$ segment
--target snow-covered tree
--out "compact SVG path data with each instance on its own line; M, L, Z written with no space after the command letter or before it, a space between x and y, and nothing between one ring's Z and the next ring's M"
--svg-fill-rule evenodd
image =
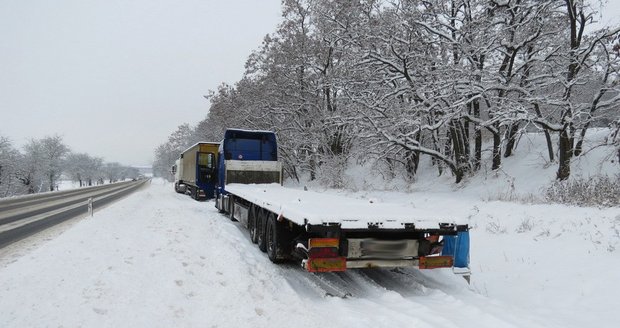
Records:
M155 176L164 177L169 180L172 179L170 172L171 167L182 152L190 146L191 139L194 134L193 130L188 123L180 125L169 137L167 141L156 148L155 153L155 159L153 165L153 171Z
M45 190L44 185L45 181L44 164L41 141L32 138L24 147L24 153L21 158L21 162L19 166L19 171L18 178L25 188L28 194L37 193Z
M4 197L19 194L21 190L21 185L17 178L19 168L18 167L21 155L18 150L14 148L10 140L6 137L0 136L0 197Z
M307 173L311 179L324 175L333 183L351 158L382 163L392 171L399 168L412 178L417 174L420 158L427 155L439 173L451 172L457 182L487 165L492 170L501 170L502 156L517 156L517 139L526 129L540 129L546 136L549 162L554 162L559 153L558 179L566 179L570 173L571 157L583 154L583 142L588 128L595 125L604 126L617 119L620 108L618 29L607 28L585 32L592 23L596 9L590 2L579 0L438 0L434 1L412 0L283 0L282 5L283 21L248 58L244 78L232 85L224 84L209 94L210 108L206 117L188 136L177 132L156 150L155 170L166 176L181 150L178 140L218 141L226 128L273 129L278 135L285 174L294 178ZM483 162L483 135L490 135L489 163ZM559 144L553 145L553 133L559 135Z
M78 182L80 187L86 184L85 181L87 173L91 158L88 154L84 153L72 153L67 155L65 165L65 173L74 181Z
M56 135L56 136L45 137L39 141L39 145L41 153L42 165L42 171L45 176L50 191L54 191L57 186L57 182L61 175L63 170L64 159L69 152L69 148L64 144L60 136Z
M97 181L101 176L106 174L103 171L103 159L84 153L70 153L65 160L64 173L68 175L72 180L78 182L80 186L93 186L93 181Z
M105 176L109 183L117 182L120 178L121 180L121 175L123 170L123 166L119 163L115 162L111 162L109 163L105 163L103 167L103 169Z

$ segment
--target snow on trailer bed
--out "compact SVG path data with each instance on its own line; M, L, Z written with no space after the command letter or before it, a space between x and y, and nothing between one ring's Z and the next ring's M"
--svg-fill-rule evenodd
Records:
M371 226L381 229L398 229L403 228L407 225L412 224L418 229L437 229L440 223L453 223L453 221L443 217L439 217L430 212L395 203L378 203L367 200L358 199L310 191L288 188L275 184L232 184L226 185L226 190L233 195L244 199L280 215L297 224L302 225L306 224L317 225L332 223L339 223L343 229L365 229Z

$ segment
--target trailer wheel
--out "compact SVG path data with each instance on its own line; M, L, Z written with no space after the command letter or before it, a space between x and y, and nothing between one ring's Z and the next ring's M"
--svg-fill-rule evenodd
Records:
M276 218L274 214L270 212L266 225L266 242L267 254L270 260L274 263L278 263L283 261L281 256L282 252L281 246L281 241L282 235L279 230L277 224Z
M267 251L266 238L266 230L265 228L268 215L268 214L267 210L262 209L258 212L259 214L256 222L257 224L257 241L258 247L261 251L265 252Z
M250 237L252 242L255 244L258 242L258 235L257 214L257 208L255 205L251 205L248 216L248 229L250 233Z

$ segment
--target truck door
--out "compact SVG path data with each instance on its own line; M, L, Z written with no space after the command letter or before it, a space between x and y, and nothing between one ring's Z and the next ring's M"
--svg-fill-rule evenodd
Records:
M215 184L217 176L216 173L215 158L215 154L208 152L199 152L197 158L197 182L203 183L208 183Z

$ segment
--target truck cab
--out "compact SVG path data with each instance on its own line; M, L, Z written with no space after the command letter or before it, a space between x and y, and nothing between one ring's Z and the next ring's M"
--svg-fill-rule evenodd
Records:
M278 160L276 137L274 133L270 131L252 131L237 129L227 129L218 150L218 180L216 188L216 207L221 211L229 211L228 193L225 185L233 183L252 184L275 183L282 184L282 168L281 164Z
M214 198L217 179L217 158L219 142L199 142L182 152L176 164L175 183L175 189L177 192L190 194L195 200Z

